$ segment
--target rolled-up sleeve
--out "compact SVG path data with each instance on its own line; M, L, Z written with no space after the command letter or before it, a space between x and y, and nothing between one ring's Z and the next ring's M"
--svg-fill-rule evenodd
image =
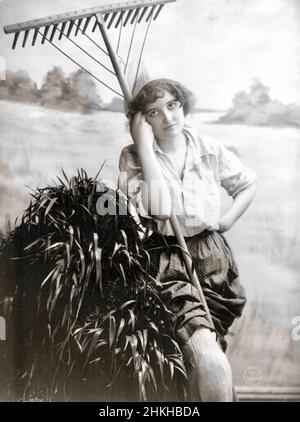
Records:
M136 208L138 213L142 216L147 218L151 218L148 214L143 205L141 195L141 187L144 182L142 176L142 170L135 147L134 145L129 145L122 150L119 161L119 168L118 187L127 197L130 201Z
M237 195L243 190L252 184L257 178L256 173L251 169L244 165L234 153L230 151L226 148L220 144L219 149L219 175L222 187L226 190L228 194L234 198Z

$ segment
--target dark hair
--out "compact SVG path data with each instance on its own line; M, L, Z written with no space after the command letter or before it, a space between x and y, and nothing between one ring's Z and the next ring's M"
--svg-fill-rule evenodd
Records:
M157 79L149 82L142 88L134 99L131 103L129 109L129 114L134 114L139 111L145 113L147 105L154 102L159 98L162 98L164 95L164 91L166 91L173 95L176 100L180 102L183 108L184 116L190 113L195 104L195 98L192 92L185 88L181 83L168 79Z

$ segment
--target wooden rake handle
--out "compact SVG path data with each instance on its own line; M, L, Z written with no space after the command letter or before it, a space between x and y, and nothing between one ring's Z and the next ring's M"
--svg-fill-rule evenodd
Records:
M207 315L208 322L209 322L212 328L214 325L203 291L197 274L193 266L193 263L184 237L176 215L172 213L170 220L172 227L174 233L177 239L178 244L182 249L182 254L189 277L192 284L198 291L201 302L203 304L205 311Z

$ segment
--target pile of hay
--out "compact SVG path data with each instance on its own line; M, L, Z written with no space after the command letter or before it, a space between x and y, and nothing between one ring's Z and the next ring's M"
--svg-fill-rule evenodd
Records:
M8 341L12 348L12 355L8 356L14 369L9 384L9 398L16 400L130 401L141 400L182 400L185 396L185 370L178 344L173 340L170 313L160 299L159 293L161 286L150 274L150 263L144 229L129 212L123 213L128 207L127 200L118 192L109 189L102 183L88 177L82 170L70 180L64 174L66 181L59 180L59 185L35 190L30 205L17 226L2 242L0 258L0 300L12 298L8 328ZM100 199L110 209L116 209L115 215L98 215L96 202Z

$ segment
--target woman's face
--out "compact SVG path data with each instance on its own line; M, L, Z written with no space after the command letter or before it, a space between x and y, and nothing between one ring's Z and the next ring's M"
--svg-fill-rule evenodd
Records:
M167 140L173 138L182 133L184 126L185 117L184 115L183 108L180 102L176 100L174 96L167 91L164 91L164 97L158 98L155 102L147 104L145 113L146 117L146 121L152 126L153 132L157 140Z

